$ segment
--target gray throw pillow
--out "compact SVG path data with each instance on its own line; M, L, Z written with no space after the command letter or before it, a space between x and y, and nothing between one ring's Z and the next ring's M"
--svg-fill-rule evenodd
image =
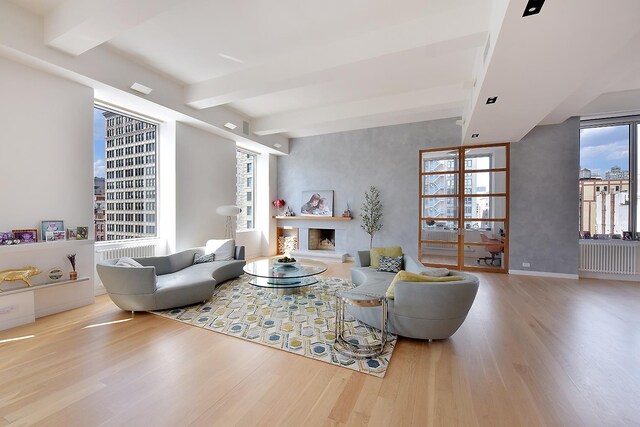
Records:
M137 268L142 267L144 266L135 260L129 257L123 257L118 260L118 261L115 265L115 266L128 267L133 267Z
M198 254L194 254L194 259L192 265L204 263L213 262L215 259L215 255L216 254L212 253L211 254L207 254L200 256Z
M445 268L428 268L420 272L421 275L433 277L445 277L449 275L450 271L449 269Z

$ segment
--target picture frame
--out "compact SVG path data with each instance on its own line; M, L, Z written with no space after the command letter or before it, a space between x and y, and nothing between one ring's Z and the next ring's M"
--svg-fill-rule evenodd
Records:
M633 232L629 231L623 231L622 238L622 239L626 241L630 241L634 240Z
M301 216L322 216L333 217L333 190L315 190L313 191L302 191Z
M48 242L64 240L65 240L65 231L63 230L61 231L47 231L45 235L47 243Z
M51 241L47 239L47 232L61 231L64 232L64 222L61 220L46 220L42 222L42 241Z
M76 240L87 240L88 238L88 236L89 228L85 226L81 227L77 227L76 236Z
M67 240L76 240L77 238L77 228L68 228L67 231Z
M22 229L20 230L14 230L12 231L14 235L15 239L19 239L21 243L36 243L38 240L38 229Z
M583 239L592 239L590 231L582 231L580 234L580 238Z

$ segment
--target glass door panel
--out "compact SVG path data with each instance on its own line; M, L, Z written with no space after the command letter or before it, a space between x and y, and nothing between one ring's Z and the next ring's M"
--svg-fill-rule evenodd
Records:
M422 199L422 212L421 217L427 219L436 219L440 218L453 219L458 219L458 197L426 197Z
M463 233L463 266L465 267L498 270L503 270L505 266L506 232L505 221L488 221L481 227L474 227L475 222L465 222L465 227Z
M451 171L459 171L459 153L458 149L453 149L451 150L423 151L421 155L421 173L429 173Z
M464 190L464 194L505 194L506 190L506 171L485 171L481 172L477 172L465 173Z
M422 176L422 195L458 195L458 173L444 173L442 174L431 174Z
M422 151L420 157L421 188L420 190L421 198L419 258L422 263L431 266L444 266L450 268L457 269L459 265L458 253L459 249L459 238L458 234L459 224L459 163L460 149Z
M482 196L464 197L464 209L465 227L468 223L473 228L486 228L490 226L487 220L493 220L498 219L503 220L506 216L506 197L502 196Z
M488 147L469 148L465 149L465 161L464 168L466 171L475 170L502 169L507 167L507 151L505 146L490 146Z

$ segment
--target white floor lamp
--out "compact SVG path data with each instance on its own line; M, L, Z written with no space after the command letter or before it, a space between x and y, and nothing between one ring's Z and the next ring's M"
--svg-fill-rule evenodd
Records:
M235 239L235 226L234 228L235 217L241 213L241 209L237 206L233 205L225 205L217 208L216 213L223 216L226 216L226 221L225 238L230 239Z

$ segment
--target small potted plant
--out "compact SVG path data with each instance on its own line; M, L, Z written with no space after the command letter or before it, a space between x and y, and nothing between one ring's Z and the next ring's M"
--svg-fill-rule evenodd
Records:
M70 273L70 280L77 280L76 263L76 254L68 254L67 257L72 267L72 271Z

